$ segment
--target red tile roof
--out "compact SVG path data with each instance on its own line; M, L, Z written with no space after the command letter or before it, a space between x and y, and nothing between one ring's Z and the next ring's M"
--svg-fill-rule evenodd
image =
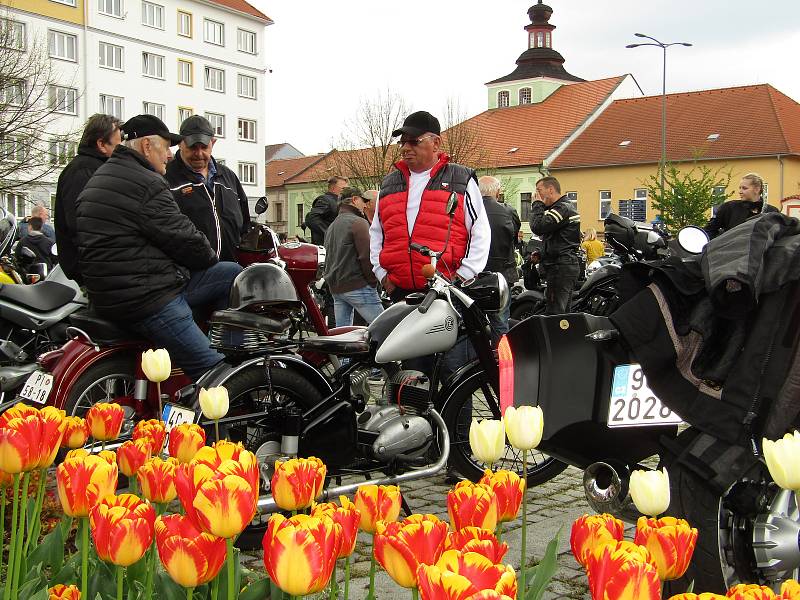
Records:
M278 159L266 163L266 188L282 187L287 179L289 179L303 172L324 159L326 155L322 154L312 156L308 156L286 159Z
M324 156L322 160L306 170L293 177L287 183L293 184L323 181L334 175L340 175L351 179L360 175L372 177L381 174L370 172L376 170L375 166L380 164L380 159L383 152L381 147L349 150L334 150ZM383 173L390 172L392 163L397 159L398 153L397 146L388 147L388 154L385 158Z
M476 137L481 140L487 155L483 162L489 167L505 167L535 165L539 164L573 133L581 124L585 122L623 81L624 75L601 80L563 85L541 103L488 110L464 122L461 126L472 128Z
M213 3L239 12L244 13L268 22L271 24L273 21L266 15L247 2L246 0L208 0Z
M699 157L712 159L800 153L800 105L771 86L765 84L667 95L667 161L689 160ZM565 168L659 162L661 154L661 95L641 98L615 101L551 163L551 168ZM718 134L716 141L707 139L712 134ZM626 146L619 145L626 140L631 141Z

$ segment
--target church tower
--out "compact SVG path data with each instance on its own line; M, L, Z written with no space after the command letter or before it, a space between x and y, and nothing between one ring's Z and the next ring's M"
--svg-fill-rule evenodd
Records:
M563 65L565 61L562 55L553 48L553 31L557 27L549 22L553 12L552 8L544 4L540 1L528 9L528 15L531 22L525 26L527 37L527 48L516 61L517 67L512 73L487 83L488 93L488 108L493 109L541 102L562 85L585 80L566 72Z

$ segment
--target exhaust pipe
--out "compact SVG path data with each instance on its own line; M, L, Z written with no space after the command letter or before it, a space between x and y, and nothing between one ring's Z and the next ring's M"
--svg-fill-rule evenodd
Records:
M609 513L627 522L635 523L640 515L634 505L629 492L629 474L626 468L617 468L605 462L595 462L585 469L583 479L584 492L588 503L597 513Z

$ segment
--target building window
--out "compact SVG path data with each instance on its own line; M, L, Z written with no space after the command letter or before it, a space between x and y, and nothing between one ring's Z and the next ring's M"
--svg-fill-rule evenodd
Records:
M274 213L274 221L279 223L283 221L283 206L282 202L278 202L273 206L275 206Z
M192 14L184 11L178 10L178 35L185 37L193 37L193 18Z
M123 0L98 0L99 12L102 14L119 18L123 18Z
M544 36L543 32L536 32L536 42L535 47L540 48L544 46Z
M497 95L497 103L500 108L504 107L508 107L510 104L510 96L508 91L500 91Z
M146 52L142 52L142 74L145 76L160 79L164 79L164 56Z
M182 85L193 86L193 64L191 61L183 59L178 59L178 83Z
M604 219L611 213L612 205L612 196L611 191L600 191L600 204L599 211L600 219Z
M53 58L77 62L77 37L73 35L51 30L48 32L49 44L49 56Z
M144 101L143 104L143 112L157 117L163 121L165 117L165 105L151 102Z
M100 94L100 104L101 112L111 115L121 120L123 119L124 109L124 98L112 95Z
M178 123L179 125L188 118L194 114L193 108L188 107L178 107Z
M243 141L256 142L256 121L254 120L240 118L238 121L238 139Z
M142 12L142 25L159 29L164 29L164 6L150 2L146 0L142 0L141 8Z
M220 92L224 93L225 89L225 74L224 70L207 66L205 68L205 90Z
M526 87L519 90L519 105L527 104L531 104L532 95L531 92L531 88Z
M0 102L10 106L22 106L25 104L27 93L26 95L27 89L26 82L21 80L14 81L7 81L0 90Z
M49 94L50 106L54 112L73 115L77 115L77 89L51 85L49 88Z
M25 50L26 46L25 23L6 19L3 19L2 22L5 28L2 32L2 44L4 47L18 50Z
M13 162L23 162L26 157L26 146L23 139L18 136L6 135L4 136L0 136L0 161Z
M57 3L66 5L74 7L76 6L76 4L75 0L50 0Z
M51 165L66 165L75 155L77 151L77 145L75 142L52 140L49 145L49 159Z
M296 227L300 227L304 220L304 206L302 203L296 205Z
M237 80L238 95L245 98L256 99L257 95L257 79L254 77L241 74L238 74Z
M17 217L22 217L26 216L26 198L23 194L5 193L0 196L0 203L4 209L12 213Z
M525 192L520 194L520 202L521 214L520 219L524 222L529 222L530 218L531 205L532 199L532 192Z
M122 46L119 46L105 42L99 42L99 63L101 67L122 71L123 69L123 62L124 50Z
M767 182L764 182L763 185L762 195L761 195L764 202L766 203L768 200L769 194L768 189L769 191L769 187Z
M204 21L204 41L215 45L224 46L224 24L216 21L205 18Z
M551 34L550 32L546 32L545 35L545 46L549 48L551 47Z
M257 163L242 162L238 162L238 175L242 184L256 185L256 177Z
M242 29L237 29L237 50L243 52L250 54L257 54L256 41L256 33L254 32Z
M225 137L225 116L221 114L206 112L205 117L210 123L215 133L214 132L215 137Z

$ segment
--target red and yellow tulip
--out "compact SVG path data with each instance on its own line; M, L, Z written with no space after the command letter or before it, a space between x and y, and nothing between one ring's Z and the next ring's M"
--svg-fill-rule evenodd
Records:
M57 467L56 476L58 493L64 512L71 517L88 517L92 508L104 497L114 494L117 486L118 470L113 453L107 451L96 454L90 454L81 448L69 452L62 463Z
M490 532L478 527L471 526L449 533L445 545L445 550L458 550L462 552L475 552L483 555L495 564L501 563L509 548L507 543L498 541L494 533Z
M513 567L494 564L483 555L472 552L461 552L454 550L446 550L435 565L420 565L417 574L420 596L421 600L464 600L484 591L493 591L500 595L516 599L517 583Z
M698 594L688 592L669 597L669 600L726 600L725 596L712 593L702 593Z
M151 446L151 454L155 456L160 454L163 448L166 435L165 423L159 419L141 420L135 425L132 437L133 440L144 439L148 439Z
M494 492L497 499L498 515L498 523L506 522L514 520L517 516L519 512L525 491L525 481L520 478L516 473L506 470L499 470L495 472L487 470L479 483L486 485Z
M123 407L116 403L109 403L101 402L95 404L87 411L86 420L91 436L98 441L109 441L114 440L119 436L124 418L124 411Z
M777 597L770 587L753 584L749 584L741 583L729 589L726 597L733 600L776 600Z
M199 425L192 423L184 423L177 426L170 431L168 446L169 455L175 458L181 463L189 463L197 453L206 444L206 433Z
M585 514L574 521L571 532L570 541L571 550L577 561L585 567L588 556L594 548L602 544L615 541L623 541L624 525L622 521L609 514L599 514L591 515Z
M341 507L334 503L329 503L315 504L312 509L311 516L319 517L326 516L330 518L341 526L342 530L342 542L339 553L338 558L344 558L349 556L354 552L360 521L360 513L353 503L345 496L340 496Z
M143 464L149 460L151 456L151 444L149 439L138 439L124 442L117 450L117 459L119 471L128 477L134 477Z
M594 600L661 600L661 587L656 566L648 551L642 547L627 541L606 543L597 547L589 554L586 565L590 591Z
M493 532L496 528L498 520L498 511L496 495L489 486L482 484L475 484L466 480L458 483L455 488L449 491L447 499L448 512L452 528L457 531L465 527L474 526Z
M663 517L659 519L640 517L637 523L637 528L634 542L647 548L656 564L659 576L662 581L672 580L682 577L689 565L695 548L698 532L696 528L691 528L687 521L670 517Z
M159 457L153 457L143 464L137 472L137 478L142 495L150 501L159 504L167 504L176 498L177 494L175 481L177 468L179 464L177 460L171 457L165 460Z
M77 586L71 585L58 584L48 589L48 600L80 600L80 592Z
M307 508L322 493L326 474L326 467L321 460L315 457L297 458L286 461L275 461L275 469L271 482L271 493L278 507L287 511Z
M106 496L91 510L90 521L93 539L100 559L118 566L128 567L140 560L152 543L154 532L155 512L150 504L141 500L133 494L122 494L118 496Z
M0 415L0 470L13 474L29 471L50 466L54 460L60 445L64 430L63 411L52 407L46 407L41 411L35 408L19 403Z
M68 416L64 418L65 424L65 428L61 445L63 447L72 449L81 447L85 445L90 433L88 425L85 419L77 416Z
M781 593L778 597L779 600L800 600L800 585L797 581L792 579L784 582L781 586Z
M493 590L484 590L469 597L467 600L514 600L508 596L497 592Z
M165 570L176 583L187 588L193 588L208 582L217 576L226 558L226 540L201 531L187 517L175 514L156 518L155 524L155 536L158 553Z
M370 533L374 533L377 521L396 521L399 515L401 504L401 496L400 489L396 486L379 486L371 484L359 487L354 497L354 503L361 516L360 525L361 530Z
M265 567L271 578L283 591L291 595L301 596L321 591L329 582L339 553L342 540L341 526L325 515L318 517L301 514L287 519L278 513L269 518L267 530L263 538L264 558Z
M379 521L376 525L374 544L374 551L376 559L398 585L405 588L417 588L417 569L420 564L432 565L436 563L443 552L449 526L445 522L422 519L417 522L404 523Z
M39 468L46 468L52 465L60 448L65 428L65 412L53 406L46 406L39 411L42 430L42 445L40 449L40 457L37 466Z

